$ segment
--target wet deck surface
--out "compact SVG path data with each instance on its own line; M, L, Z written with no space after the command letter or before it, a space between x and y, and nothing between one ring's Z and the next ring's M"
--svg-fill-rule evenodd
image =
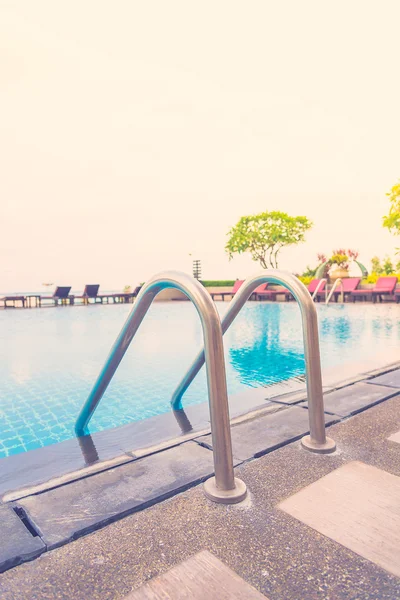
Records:
M235 472L246 482L251 493L250 498L240 505L228 507L214 504L205 499L201 485L57 549L47 552L32 562L23 564L0 575L0 597L5 600L65 599L122 598L151 578L161 574L202 550L208 550L244 579L271 600L326 599L400 599L400 579L386 570L312 528L280 509L279 504L302 489L342 466L356 460L400 477L400 444L388 438L399 431L400 396L396 396L329 428L329 434L337 443L338 451L331 455L314 455L302 450L298 441L238 467Z

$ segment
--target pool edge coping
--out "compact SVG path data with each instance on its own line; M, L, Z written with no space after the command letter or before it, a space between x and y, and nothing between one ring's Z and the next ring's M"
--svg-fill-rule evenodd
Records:
M111 458L97 461L92 464L60 475L38 483L5 491L0 497L0 506L8 504L29 496L36 495L85 478L90 477L116 467L138 460L183 444L212 433L209 423L207 427L195 428L189 433L169 438L158 443L131 449ZM253 406L250 410L232 417L230 421L232 427L244 422L253 420L266 415L276 413L301 403L307 399L307 390L294 390L267 398L257 406ZM343 389L359 382L367 381L377 376L392 372L400 367L400 362L396 361L385 366L342 379L324 388L324 395ZM200 406L208 410L208 401L194 406ZM166 414L151 418L155 421L161 420ZM117 431L122 427L117 427L107 431ZM131 424L121 426L129 429ZM254 388L259 391L266 388ZM280 399L286 399L286 402L280 402ZM42 449L52 448L50 446Z

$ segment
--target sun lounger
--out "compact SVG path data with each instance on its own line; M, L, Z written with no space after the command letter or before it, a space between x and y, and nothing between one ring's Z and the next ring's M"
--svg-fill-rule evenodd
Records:
M372 291L372 298L374 303L378 299L380 303L382 300L382 296L387 295L393 295L394 293L397 282L397 276L391 276L387 277L380 277L377 282L375 287Z
M40 305L42 300L50 300L54 301L55 305L58 305L59 300L63 304L67 304L68 302L73 305L74 301L74 295L69 295L70 289L71 291L71 286L58 286L52 296L40 296Z
M338 299L342 292L342 287L343 285L343 296L344 302L351 294L351 293L355 291L359 284L362 278L343 278L342 285L338 284L333 294L336 303ZM325 296L325 290L322 292L318 291L317 296Z
M326 280L317 279L313 279L308 285L307 288L310 294L313 295L317 288L320 282L322 281L322 282L315 297L318 301L322 298L320 297L325 297L325 292Z
M220 297L223 301L225 298L225 296L230 296L231 298L235 295L242 285L244 281L245 280L236 280L233 287L231 291L225 292L212 292L211 295L212 299L215 300L215 298Z
M357 290L357 289L350 293L350 296L355 303L357 297L366 298L370 294L374 303L378 299L381 303L383 295L393 295L396 285L397 281L397 277L393 276L387 277L380 277L377 281L374 288L369 290Z
M273 289L269 288L270 284L267 283L260 286L255 290L256 298L258 300L267 300L276 301L276 297L279 295L285 295L285 300L287 301L291 298L291 293L288 289L283 286L279 286Z
M11 306L16 309L18 301L22 303L22 308L25 308L26 298L25 296L21 295L14 295L10 296L4 296L0 298L0 301L3 305L4 309L8 308Z
M356 290L361 281L361 278L344 278L342 282L343 286L343 290L344 300ZM340 286L339 285L338 295L340 294L341 290ZM337 292L335 290L334 295L336 296Z
M97 296L98 298L99 284L88 284L87 286L86 284L82 295L78 296L75 296L75 299L82 299L86 305L87 304L88 304L90 298L94 299L94 303L96 300Z
M313 294L317 288L318 284L320 283L321 279L314 279L308 284L307 288L310 294ZM319 291L324 291L324 289L326 284L325 280L321 285L319 289Z
M90 298L96 298L100 287L98 284L87 284L84 289L83 296Z
M133 292L124 292L104 294L97 295L97 298L100 298L102 303L104 299L108 304L111 300L112 303L128 303L132 301L137 296L140 291L142 286L137 286Z

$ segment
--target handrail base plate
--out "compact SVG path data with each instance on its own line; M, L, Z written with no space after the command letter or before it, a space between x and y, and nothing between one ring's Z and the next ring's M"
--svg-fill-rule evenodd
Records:
M303 448L311 452L322 454L326 454L334 452L336 449L336 445L334 441L330 438L326 436L326 442L322 444L314 441L311 438L309 434L301 439L301 444Z
M245 483L241 480L237 478L234 478L235 488L231 490L222 490L216 487L215 477L212 477L204 483L204 491L207 498L214 502L224 504L233 504L238 503L245 499L247 495L247 488Z

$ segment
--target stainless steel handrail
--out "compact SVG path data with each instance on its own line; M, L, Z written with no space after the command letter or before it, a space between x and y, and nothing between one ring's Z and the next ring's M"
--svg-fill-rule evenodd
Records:
M325 304L328 304L336 288L339 283L341 284L341 302L344 302L344 290L343 283L341 278L338 278L334 283L330 291L328 296L325 301Z
M327 283L327 279L326 278L322 278L318 283L316 288L311 297L313 301L323 283L325 282L325 284Z
M205 481L205 493L211 500L222 503L235 503L241 501L247 493L245 484L234 476L228 400L221 323L217 310L209 294L200 283L188 275L174 271L168 271L154 276L141 290L130 314L114 344L110 353L87 399L82 408L75 425L76 434L80 436L88 434L88 424L123 357L154 299L160 291L166 288L173 288L182 291L194 304L200 317L203 330L206 364L215 477Z
M293 275L287 272L276 270L266 270L246 280L230 303L229 308L222 321L222 332L225 333L240 311L244 304L257 287L264 283L282 284L293 294L300 307L302 319L306 372L306 381L308 401L310 435L303 438L302 443L303 447L311 451L319 453L326 453L335 451L335 442L326 436L325 427L323 395L319 345L317 312L313 301L306 287ZM196 358L176 389L171 400L172 409L182 408L182 399L183 395L203 365L205 358L204 351L201 351Z

